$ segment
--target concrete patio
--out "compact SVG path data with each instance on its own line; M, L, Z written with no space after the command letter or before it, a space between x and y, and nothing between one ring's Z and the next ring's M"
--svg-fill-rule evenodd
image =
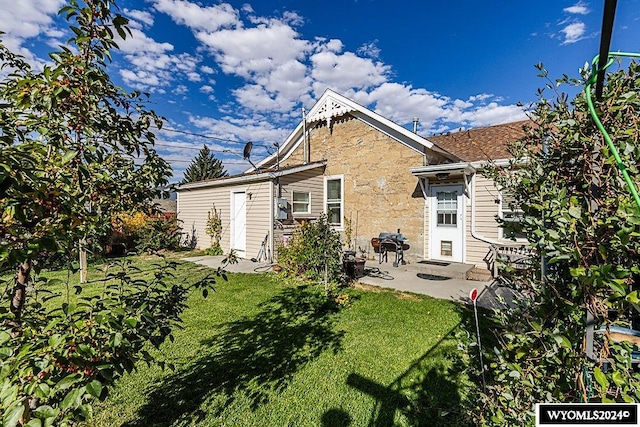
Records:
M510 290L499 285L498 281L474 281L452 276L459 276L455 271L458 267L454 265L449 270L432 268L425 270L415 264L401 265L394 268L391 263L384 263L380 264L374 260L368 260L365 265L365 276L356 280L358 282L367 285L404 292L427 295L436 298L470 303L469 295L472 289L477 288L479 293L478 305L488 308L499 308L505 305L500 302L501 297L508 303L515 297ZM237 264L226 265L226 271L236 273L263 273L271 270L271 265L240 258ZM222 267L225 256L199 256L182 259L182 260L213 268Z

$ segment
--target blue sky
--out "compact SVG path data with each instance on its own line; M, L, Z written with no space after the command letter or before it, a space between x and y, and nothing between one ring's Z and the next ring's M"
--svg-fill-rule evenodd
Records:
M167 119L166 128L182 132L159 131L158 150L173 165L175 182L203 144L207 144L234 174L250 166L240 156L245 141L254 141L254 160L262 157L291 132L301 118L301 107L310 108L327 87L333 89L408 128L414 116L420 118L419 133L424 136L446 131L502 123L526 117L518 103L535 103L537 89L546 83L536 76L535 63L543 62L554 79L564 73L578 78L578 70L598 52L603 3L592 1L470 1L442 2L428 1L340 0L310 1L275 0L214 2L179 0L120 0L121 13L130 18L133 37L119 43L121 50L110 67L113 80L127 88L151 92L151 107ZM0 26L5 44L26 56L37 67L46 62L48 53L68 37L66 26L55 17L63 0L0 0ZM640 50L640 0L618 0L611 50L634 51Z

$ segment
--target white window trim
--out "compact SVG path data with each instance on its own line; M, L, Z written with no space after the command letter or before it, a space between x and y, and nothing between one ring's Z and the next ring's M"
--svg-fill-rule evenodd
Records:
M341 195L340 204L341 216L339 225L333 225L334 230L339 231L344 231L344 187L345 183L343 174L338 175L324 176L324 183L323 206L323 210L326 216L328 214L327 207L327 181L332 180L340 179L341 183Z
M311 191L292 190L291 197L291 210L293 215L296 216L301 216L305 215L307 216L312 213L311 212L311 208L312 198ZM307 210L308 211L304 211L296 212L294 211L295 199L294 194L296 193L303 193L308 195Z
M514 210L509 209L508 204L504 204L504 194L502 190L500 192L500 197L499 210L498 215L500 219L504 220L504 211L506 210L510 212L519 213L523 213L523 211L518 209ZM504 236L504 228L501 226L499 226L499 237L501 240L513 242L514 240L510 238ZM515 238L515 242L527 243L529 241L525 238Z

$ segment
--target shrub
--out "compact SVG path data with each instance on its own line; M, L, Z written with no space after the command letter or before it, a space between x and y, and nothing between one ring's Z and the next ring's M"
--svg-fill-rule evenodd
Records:
M633 368L629 343L617 343L610 339L608 332L602 334L601 347L592 361L588 356L585 337L587 312L593 314L595 325L629 326L639 310L638 274L640 270L640 215L629 190L622 180L613 151L607 146L588 111L586 93L582 92L570 102L565 94L559 94L551 100L541 99L535 111L535 124L524 139L511 148L515 159L510 166L489 171L500 187L513 194L523 214L522 229L537 254L532 260L533 271L514 276L523 295L509 311L495 312L494 325L499 344L489 353L492 378L484 402L481 424L510 425L533 424L535 402L640 402L640 374ZM632 62L629 69L609 74L602 98L596 105L600 119L621 151L622 160L635 184L640 180L637 164L640 160L640 115L640 65ZM556 82L550 81L547 88L555 88ZM541 75L546 78L546 72L540 64ZM609 367L601 368L605 359Z
M333 230L328 222L326 215L322 215L317 221L304 224L295 231L287 246L278 247L278 262L289 275L302 276L315 281L324 281L328 283L340 281L341 271L342 244L339 233Z
M120 213L115 216L112 222L113 229L110 244L124 244L128 251L149 252L156 252L163 249L170 250L178 249L180 245L181 234L177 219L173 216L169 216L160 214L149 215L139 211L134 214Z
M149 218L141 228L135 241L135 249L138 251L143 251L151 253L163 250L176 250L180 248L181 231L176 218L162 215L158 215Z
M206 227L206 233L210 236L211 242L211 247L204 250L207 255L217 256L215 255L222 255L223 251L220 245L220 241L222 234L222 222L221 217L215 207L215 204L213 204L212 209L208 213L208 217Z

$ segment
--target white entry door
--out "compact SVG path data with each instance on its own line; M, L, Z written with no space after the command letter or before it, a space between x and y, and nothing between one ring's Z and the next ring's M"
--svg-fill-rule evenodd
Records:
M463 262L464 238L464 228L463 224L464 214L464 198L462 185L431 185L431 192L430 221L430 255L432 259L452 261L455 262Z
M234 249L239 257L246 257L246 192L234 192L232 195L231 206L230 243L231 249Z

